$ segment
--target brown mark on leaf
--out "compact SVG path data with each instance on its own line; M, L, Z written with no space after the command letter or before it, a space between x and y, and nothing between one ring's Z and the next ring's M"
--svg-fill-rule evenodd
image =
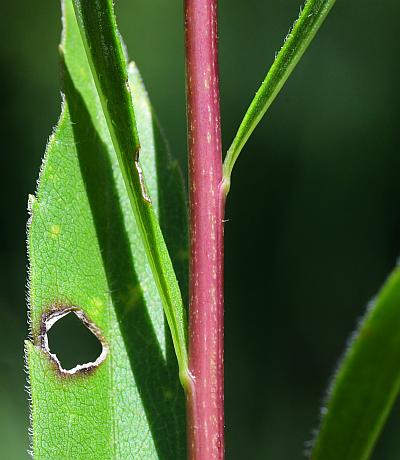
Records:
M150 197L148 193L147 192L142 168L139 162L139 158L140 148L136 151L135 156L135 167L137 171L139 178L141 188L142 196L144 200L151 204L152 202Z
M59 376L64 377L85 376L93 374L100 365L106 358L109 352L109 348L100 330L86 315L81 308L74 306L59 306L57 305L52 307L46 312L42 316L40 327L40 333L38 337L39 345L42 350L49 358ZM56 354L52 353L49 347L48 337L48 333L54 324L70 313L74 313L91 332L92 332L102 345L102 349L101 353L95 361L77 365L71 369L64 369L61 364Z

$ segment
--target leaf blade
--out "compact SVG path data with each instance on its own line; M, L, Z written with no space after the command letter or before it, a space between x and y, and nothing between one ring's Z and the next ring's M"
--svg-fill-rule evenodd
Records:
M369 458L400 388L400 330L398 326L400 322L400 269L396 268L391 275L378 295L374 305L370 306L356 334L352 339L329 390L328 401L311 456L311 460L327 460L340 458L344 460L365 460Z
M146 255L135 221L84 50L71 3L67 0L64 4L64 28L61 48L65 99L59 124L49 142L42 169L36 198L31 198L31 218L28 228L30 268L30 309L31 341L27 343L26 352L31 385L33 445L35 459L150 459L184 459L186 450L184 396L178 377L177 365L157 288L146 260ZM61 376L41 344L43 316L52 308L58 309L64 306L78 306L101 331L109 350L106 360L88 375ZM150 179L149 190L155 202L161 200L160 185L157 174L160 147L153 138L153 115L144 88L135 92L138 105L138 130L146 155L142 164ZM178 198L164 190L163 205L170 206ZM101 436L101 443L93 443L93 431ZM174 251L181 250L176 241ZM132 85L138 87L137 79Z
M108 0L73 0L74 7L81 34L108 126L132 207L146 250L149 263L164 306L165 313L171 332L180 370L182 385L187 386L189 376L188 371L186 318L180 291L170 257L147 191L139 159L140 145L129 86L125 57L117 30L112 1Z
M238 157L250 136L261 120L270 106L277 96L292 72L312 41L334 4L336 0L307 0L305 5L293 27L286 38L283 46L277 55L275 60L246 112L232 143L226 155L224 162L224 181L227 192L229 191L231 174Z

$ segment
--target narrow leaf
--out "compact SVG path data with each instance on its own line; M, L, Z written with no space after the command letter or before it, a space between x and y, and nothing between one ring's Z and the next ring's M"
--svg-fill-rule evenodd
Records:
M231 173L235 163L242 149L252 133L284 85L286 81L307 49L335 2L335 0L308 0L305 5L293 27L287 36L284 43L260 88L258 90L247 111L230 148L227 153L224 163L224 179L226 186L228 192L229 190Z
M37 192L29 201L28 247L30 263L30 318L31 340L26 342L26 355L30 382L32 447L35 460L152 459L172 460L185 458L186 448L184 395L178 377L178 371L169 328L165 322L162 303L150 269L141 235L131 210L131 205L76 22L71 0L65 0L63 11L63 42L61 46L64 100L62 115L47 147ZM187 248L186 211L182 182L176 163L171 161L155 122L149 102L136 67L131 63L129 74L136 109L138 133L142 147L142 166L147 178L148 192L159 215L181 283L186 287ZM68 371L51 353L46 332L54 321L62 321L61 314L77 314L102 343L103 352L95 363L80 363L80 368ZM181 232L171 231L171 220L179 222Z
M400 382L400 269L396 268L369 309L357 332L351 341L329 391L327 405L323 410L322 422L311 457L312 460L365 460L369 458L378 437L399 392Z
M140 147L127 72L127 65L118 33L114 14L112 0L74 0L74 6L79 26L94 79L119 163L127 191L154 278L162 300L166 317L170 328L179 365L182 382L184 385L188 376L187 370L186 327L185 314L180 291L169 254L145 182L141 164L139 162Z

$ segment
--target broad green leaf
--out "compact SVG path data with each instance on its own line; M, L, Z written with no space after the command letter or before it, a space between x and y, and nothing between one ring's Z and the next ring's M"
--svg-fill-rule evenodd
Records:
M178 369L169 329L164 318L162 303L147 258L141 235L132 212L129 198L90 69L74 14L71 0L65 0L63 11L63 40L61 48L64 100L60 120L48 144L40 175L37 193L29 199L28 247L30 264L30 340L26 342L26 356L30 382L32 447L35 460L184 459L186 448L184 395L178 377ZM176 163L172 162L160 135L136 67L131 63L128 74L136 109L138 133L141 143L141 162L147 181L147 188L162 225L182 288L186 290L187 247L186 212L182 182ZM103 343L103 355L97 363L73 372L64 372L46 346L46 329L61 311L73 311L83 318Z
M171 260L155 213L148 192L139 158L142 155L137 130L130 89L127 83L128 79L126 62L116 25L112 0L73 0L76 15L92 72L125 184L151 269L163 303L165 313L171 332L180 370L181 379L184 386L188 378L187 362L186 321L181 295Z
M227 193L230 187L230 180L233 167L242 149L252 133L280 91L315 36L335 2L335 0L308 0L302 10L298 19L294 24L267 75L251 103L240 125L237 133L227 153L224 163L224 180Z
M369 308L355 335L351 340L328 393L327 406L323 409L322 422L311 457L312 460L365 460L369 458L400 388L400 269L396 268L373 303Z

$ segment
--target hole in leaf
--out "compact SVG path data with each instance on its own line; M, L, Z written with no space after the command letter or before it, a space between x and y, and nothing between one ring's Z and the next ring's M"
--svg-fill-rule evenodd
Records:
M107 353L107 349L101 342L94 332L95 326L91 326L80 310L68 310L56 312L46 319L46 333L44 339L44 347L59 367L60 371L72 374L84 370L88 370L97 366L104 360Z

